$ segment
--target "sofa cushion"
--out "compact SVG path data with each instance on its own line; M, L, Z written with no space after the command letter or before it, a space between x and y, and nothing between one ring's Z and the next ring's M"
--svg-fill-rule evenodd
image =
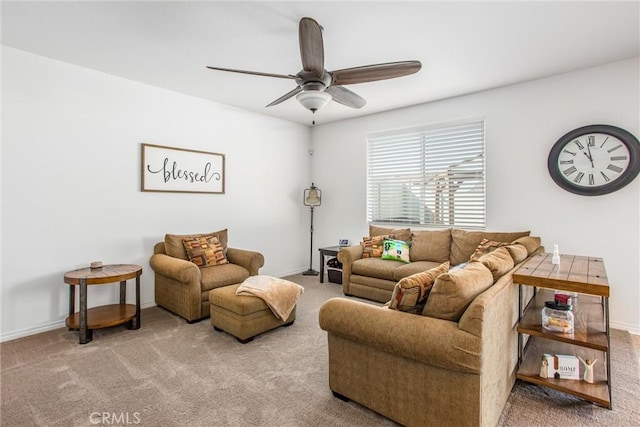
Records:
M381 258L385 260L392 260L399 261L405 263L410 263L410 243L400 240L388 239L384 239L384 249Z
M418 261L398 266L393 270L393 280L397 282L398 281L413 274L419 273L439 266L441 263L437 262L427 261Z
M512 243L523 245L527 250L528 255L530 255L536 250L540 247L541 243L540 237L529 236L525 236L517 239Z
M493 283L493 277L491 271L480 262L473 262L462 269L442 274L437 278L431 290L422 314L426 316L448 320L457 322L475 297L490 287Z
M438 276L446 272L450 266L448 261L439 266L401 279L395 286L393 292L388 308L403 311L415 313L420 313L422 310L432 286Z
M496 232L474 231L459 229L451 229L452 236L450 260L452 265L460 264L469 260L471 255L483 239L494 241L510 243L521 237L529 236L530 231L514 232Z
M515 265L525 260L528 256L528 252L525 246L518 244L512 244L505 247L509 252L514 261Z
M208 300L208 292L209 290L224 286L241 283L250 276L249 271L245 268L235 264L227 263L229 264L218 265L207 268L201 269L201 286L203 301Z
M493 241L486 239L482 239L482 240L473 253L470 258L470 262L471 261L477 260L484 255L494 251L498 248L503 246L507 246L510 242L499 242Z
M494 281L505 274L513 268L515 264L513 259L507 249L503 247L501 247L487 254L482 256L474 262L480 262L491 271Z
M363 248L363 252L362 257L365 258L373 257L380 258L382 255L384 248L384 244L383 246L384 239L389 238L389 235L382 235L378 236L364 236L361 245Z
M355 261L352 265L352 274L376 278L388 280L394 280L394 270L400 266L405 265L404 263L398 261L388 260L383 260L380 258L364 258Z
M451 236L451 229L443 230L422 230L413 232L411 238L410 258L412 262L417 261L424 261L443 262L448 261L450 256Z
M200 267L205 267L224 264L228 263L227 259L224 253L223 248L217 236L201 236L183 240L183 244L188 257L190 261Z
M404 241L409 241L411 238L411 230L408 228L395 228L381 227L373 225L369 225L369 236L374 236L387 235L391 238Z
M188 260L187 254L183 244L183 240L198 237L214 235L218 238L223 247L223 249L226 253L228 237L228 229L224 229L219 231L207 233L186 235L165 234L165 253L171 257Z

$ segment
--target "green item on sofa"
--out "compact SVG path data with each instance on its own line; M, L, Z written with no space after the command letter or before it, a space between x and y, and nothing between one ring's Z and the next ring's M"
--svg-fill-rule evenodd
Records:
M406 241L390 239L385 239L383 244L384 248L383 253L381 258L384 260L392 260L399 261L405 263L410 263L410 244Z

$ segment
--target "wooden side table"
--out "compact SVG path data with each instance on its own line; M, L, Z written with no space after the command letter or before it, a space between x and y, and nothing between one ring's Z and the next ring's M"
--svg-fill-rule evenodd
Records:
M324 276L325 256L337 256L341 246L333 246L331 247L326 247L318 249L320 253L320 283L324 283Z
M552 254L544 253L533 257L512 274L514 283L534 287L534 297L524 309L520 308L518 328L519 338L519 368L517 374L518 379L565 392L579 397L610 409L612 408L610 356L609 301L609 285L603 260L596 257L561 255L559 265L552 264ZM585 360L599 360L593 384L578 380L543 378L539 376L541 355L545 353L575 355L581 356ZM541 311L546 300L554 300L554 290L579 293L574 310L574 333L551 332L542 328ZM523 349L523 334L529 335L529 340Z
M92 341L92 330L128 323L128 329L139 329L141 324L140 319L140 276L142 272L142 267L138 265L126 264L115 264L113 265L105 265L99 268L85 268L67 272L64 276L64 282L70 285L69 304L69 315L65 322L69 330L79 330L79 344L85 344ZM108 284L120 281L120 299L119 304L101 306L87 309L87 286ZM136 278L136 305L126 304L126 280ZM79 304L79 311L75 313L75 302L76 286L80 287Z

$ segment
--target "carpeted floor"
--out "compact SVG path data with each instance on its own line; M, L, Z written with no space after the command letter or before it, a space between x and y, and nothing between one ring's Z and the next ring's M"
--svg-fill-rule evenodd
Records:
M328 387L326 333L318 327L318 309L327 298L341 295L341 286L329 283L319 284L317 277L297 275L287 278L305 286L305 292L300 298L295 325L265 333L244 346L227 334L214 331L208 319L192 325L162 309L155 307L143 310L141 330L133 331L120 327L94 331L94 341L79 346L77 332L69 332L64 328L0 344L1 384L1 400L0 425L5 426L81 426L104 425L179 426L394 426L394 423L352 402L346 403L333 397ZM640 338L621 331L614 331L612 338L613 396L614 410L608 410L551 390L517 382L501 417L500 426L548 426L589 425L630 426L640 424L640 412L637 408L639 392L639 360Z

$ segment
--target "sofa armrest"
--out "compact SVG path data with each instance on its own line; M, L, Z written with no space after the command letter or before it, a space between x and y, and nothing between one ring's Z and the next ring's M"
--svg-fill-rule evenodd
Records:
M156 254L166 254L165 243L163 242L159 242L154 245L154 249L153 253Z
M343 265L343 269L348 266L350 268L352 263L357 260L362 258L363 252L363 247L360 245L349 246L340 248L338 255L338 259Z
M239 265L245 268L249 271L251 276L258 275L258 271L264 264L264 258L262 254L258 252L228 247L227 250L226 256L229 262L233 264Z
M165 254L157 253L150 258L150 264L155 273L159 274L185 284L194 283L200 283L201 275L200 269L194 264L192 262L169 256Z
M458 323L407 313L344 298L332 298L325 302L320 309L319 316L320 327L329 333L337 335L345 339L355 341L389 353L445 369L469 373L479 373L481 362L481 339L458 328Z
M363 247L360 245L354 245L352 246L344 247L340 249L337 256L338 260L342 263L342 279L343 293L349 296L350 292L349 288L350 286L350 278L352 270L352 266L353 262L357 260L362 258L363 252Z

